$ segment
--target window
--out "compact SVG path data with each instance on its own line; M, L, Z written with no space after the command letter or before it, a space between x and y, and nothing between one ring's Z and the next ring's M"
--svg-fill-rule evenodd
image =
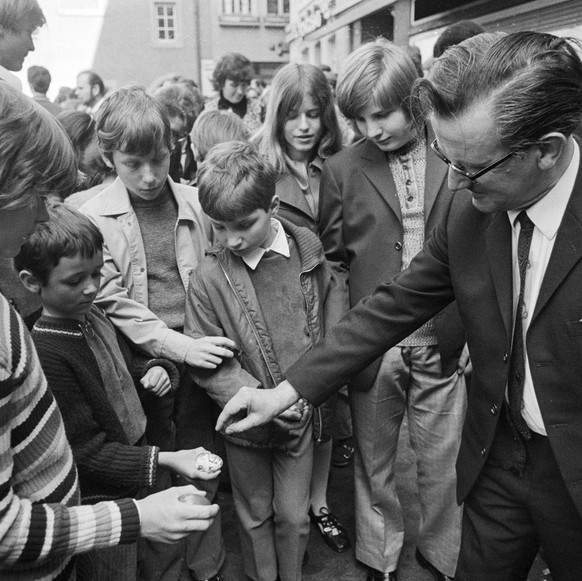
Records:
M154 6L156 23L157 39L162 42L165 41L176 41L176 6L175 2L156 2Z
M248 15L252 14L252 0L223 0L223 13L227 15Z
M289 15L289 0L268 0L267 5L267 11L268 15Z

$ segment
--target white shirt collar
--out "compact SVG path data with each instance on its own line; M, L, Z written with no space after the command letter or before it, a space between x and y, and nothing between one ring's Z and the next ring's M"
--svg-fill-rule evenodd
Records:
M0 65L0 78L2 79L14 88L22 92L22 83L19 78L15 76L12 72L9 71L4 67Z
M527 215L548 240L553 239L556 235L575 184L580 162L580 150L575 140L573 140L574 148L572 158L567 169L556 184L543 198L527 209ZM511 224L514 224L519 211L512 210L507 212Z
M282 255L288 259L290 256L289 243L288 243L284 229L279 221L275 218L271 218L271 225L276 231L275 237L271 245L267 248L259 247L249 253L242 256L242 259L251 270L255 270L265 253L269 251L275 252Z

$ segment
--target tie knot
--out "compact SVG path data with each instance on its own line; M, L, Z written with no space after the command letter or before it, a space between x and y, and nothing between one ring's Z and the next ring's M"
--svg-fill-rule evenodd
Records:
M517 217L517 221L519 221L522 230L530 230L534 228L534 224L529 217L526 211L524 210L519 213Z

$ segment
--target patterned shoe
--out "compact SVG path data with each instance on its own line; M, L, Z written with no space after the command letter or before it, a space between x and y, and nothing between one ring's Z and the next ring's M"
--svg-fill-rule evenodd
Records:
M352 546L346 530L340 523L336 516L323 506L320 510L319 515L315 515L310 508L309 515L312 522L317 525L319 531L322 536L325 543L333 550L339 553L345 552Z

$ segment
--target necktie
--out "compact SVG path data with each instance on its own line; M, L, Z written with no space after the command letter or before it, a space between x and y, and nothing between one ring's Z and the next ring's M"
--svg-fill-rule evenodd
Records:
M517 218L521 225L518 241L517 255L520 275L520 289L515 318L508 383L509 406L511 419L521 436L528 441L531 437L530 430L521 413L525 374L525 349L523 333L524 295L526 274L528 265L528 259L534 225L525 211L521 211Z

